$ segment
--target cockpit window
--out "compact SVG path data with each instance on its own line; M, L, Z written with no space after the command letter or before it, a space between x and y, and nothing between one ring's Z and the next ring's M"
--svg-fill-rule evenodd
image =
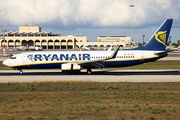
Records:
M10 59L16 59L16 57L11 56Z

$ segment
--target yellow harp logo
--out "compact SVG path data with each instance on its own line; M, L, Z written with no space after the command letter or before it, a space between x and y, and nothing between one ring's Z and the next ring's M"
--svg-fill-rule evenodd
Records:
M165 31L160 31L156 34L155 35L155 39L159 42L166 46L166 34L167 30Z

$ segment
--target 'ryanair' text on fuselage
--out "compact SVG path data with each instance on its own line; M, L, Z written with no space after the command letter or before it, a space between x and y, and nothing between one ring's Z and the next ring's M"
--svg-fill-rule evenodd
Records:
M78 60L90 60L90 54L58 54L60 55L56 54L30 54L26 57L32 61L44 61L42 60L49 61L53 61L55 60L60 61L67 60L65 61Z

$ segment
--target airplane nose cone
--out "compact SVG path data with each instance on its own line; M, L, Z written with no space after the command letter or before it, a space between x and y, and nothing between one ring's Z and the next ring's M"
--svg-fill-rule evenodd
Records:
M8 60L4 60L6 61L3 61L3 63L5 66L9 66L8 62L9 64Z

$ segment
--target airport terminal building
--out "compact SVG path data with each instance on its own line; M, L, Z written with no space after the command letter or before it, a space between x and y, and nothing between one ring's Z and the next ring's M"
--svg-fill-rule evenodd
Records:
M7 49L16 49L17 46L28 46L26 47L32 46L36 46L41 47L44 49L75 49L76 47L78 48L82 45L91 45L94 47L106 47L111 44L117 44L122 46L123 47L131 43L131 39L130 37L122 36L101 36L97 38L97 42L88 42L86 36L76 36L70 35L66 36L62 36L59 34L54 34L50 32L41 32L41 27L37 26L20 26L18 32L14 32L8 31L10 32L5 32L5 44ZM1 49L4 44L3 37L3 33L0 34L1 40L0 38L0 43Z

